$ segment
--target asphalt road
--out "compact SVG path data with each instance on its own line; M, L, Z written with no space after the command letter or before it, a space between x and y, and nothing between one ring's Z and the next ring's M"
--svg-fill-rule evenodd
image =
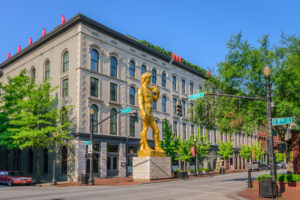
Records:
M86 187L88 186L80 187L52 187L16 186L12 187L0 186L0 200L92 200L96 199L111 200L157 200L214 200L232 199L231 195L247 187L247 175L246 171L241 173L218 175L213 177L209 177L186 180L167 182L125 186L96 186ZM253 172L252 177L254 178L261 174L269 173L269 171L263 171L261 172ZM284 171L278 171L278 173L282 172Z

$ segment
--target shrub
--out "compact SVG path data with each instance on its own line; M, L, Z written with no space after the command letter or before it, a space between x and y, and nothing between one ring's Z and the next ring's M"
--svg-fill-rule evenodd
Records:
M300 174L278 174L277 177L277 181L282 182L300 182ZM258 181L262 179L263 178L269 178L270 176L269 174L265 174L260 176L256 179Z

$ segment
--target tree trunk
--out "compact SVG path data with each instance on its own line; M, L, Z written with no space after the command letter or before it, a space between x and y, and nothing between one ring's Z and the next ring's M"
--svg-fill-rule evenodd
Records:
M36 170L37 168L36 173L36 182L39 183L40 183L40 147L38 147L37 150L37 158L36 163L37 161L36 166Z
M291 160L290 155L290 151L286 151L288 152L285 152L286 157L287 169L287 174L291 174L292 173Z

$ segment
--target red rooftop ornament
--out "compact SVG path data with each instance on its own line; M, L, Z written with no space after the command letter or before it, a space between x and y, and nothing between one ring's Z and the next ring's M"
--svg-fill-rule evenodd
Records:
M178 55L176 53L176 61L178 61Z
M179 62L182 63L181 56L179 56Z
M33 44L32 43L32 38L30 36L29 41L29 45Z
M47 29L43 28L43 36L47 35L46 34L46 30Z
M21 47L22 46L18 45L18 54L21 50Z
M61 20L61 24L64 24L65 23L65 19L64 15L62 15Z
M207 76L210 77L211 76L211 72L210 71L206 71Z
M172 59L175 60L175 55L176 54L172 53Z
M10 57L10 52L8 52L7 55L7 59L11 58Z

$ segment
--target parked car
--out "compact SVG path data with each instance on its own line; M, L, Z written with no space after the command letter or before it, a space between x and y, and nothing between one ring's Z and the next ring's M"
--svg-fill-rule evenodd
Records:
M0 171L0 183L4 184L8 184L6 185L10 186L18 184L31 184L32 182L32 177L22 176L21 172L17 171Z
M255 170L259 171L265 169L265 165L264 167L260 162L256 161L255 160L252 164L250 163L247 164L248 169L251 169L252 171Z
M260 169L263 170L268 170L270 168L268 164L262 161L260 163Z

